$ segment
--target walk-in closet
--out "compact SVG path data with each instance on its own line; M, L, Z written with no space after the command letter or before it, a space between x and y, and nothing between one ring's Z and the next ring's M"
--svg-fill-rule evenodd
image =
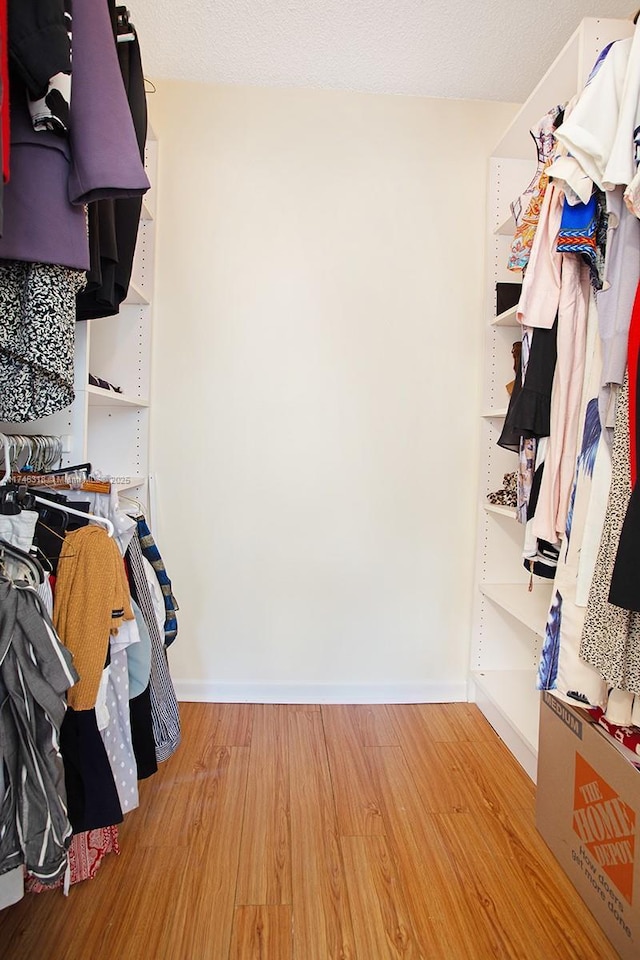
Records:
M622 0L547 0L525 10L501 0L477 9L411 0L197 2L179 9L163 0L0 0L0 905L0 960L517 960L636 960L640 955L640 867L636 862L640 801L640 525L638 514L640 278L640 12Z

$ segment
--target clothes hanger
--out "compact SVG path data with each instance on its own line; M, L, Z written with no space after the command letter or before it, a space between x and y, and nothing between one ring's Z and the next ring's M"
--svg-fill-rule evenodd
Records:
M124 500L133 505L137 510L140 517L145 517L145 508L141 502L137 499L125 496L122 494L118 494L118 500ZM128 508L125 512L130 516L129 510L132 508Z
M27 568L33 577L39 584L43 584L45 579L45 573L43 567L36 558L5 540L0 537L0 562L3 563L5 554L22 564Z
M71 508L65 504L35 496L35 502L74 516L90 520L106 528L107 533L109 537L113 537L114 533L114 527L111 521L105 518Z
M96 516L92 514L79 511L60 503L56 503L55 508L65 513L78 516L84 519L90 520L106 528L107 533L109 537L113 537L114 533L114 526L108 519ZM4 451L5 473L3 477L0 481L0 486L6 484L11 475L10 452L10 447L8 439L6 435L0 434L2 440ZM52 502L37 496L34 497L35 502L51 507Z

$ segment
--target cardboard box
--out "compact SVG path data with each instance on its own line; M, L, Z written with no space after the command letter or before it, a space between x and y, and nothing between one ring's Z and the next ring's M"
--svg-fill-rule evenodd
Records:
M636 834L640 826L640 771L620 753L585 711L567 704L552 694L545 691L541 699L536 818L538 829L609 939L624 960L637 960L640 956L640 858Z

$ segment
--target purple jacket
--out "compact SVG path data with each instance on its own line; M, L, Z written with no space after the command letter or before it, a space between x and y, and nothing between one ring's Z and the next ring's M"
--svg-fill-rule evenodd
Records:
M11 178L4 191L4 232L0 242L0 258L59 264L80 269L90 268L85 204L98 199L139 196L150 187L144 171L119 66L106 0L73 0L73 70L69 141L47 131L34 131L30 119L24 86L12 78L11 99Z

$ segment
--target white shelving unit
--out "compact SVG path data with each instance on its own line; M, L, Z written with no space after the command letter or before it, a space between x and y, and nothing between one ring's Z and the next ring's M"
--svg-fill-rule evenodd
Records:
M517 305L516 305L500 314L490 321L491 325L496 326L502 326L519 328L520 325L516 315L517 311Z
M484 507L485 511L509 518L515 521L516 517L516 508L498 504L485 503Z
M154 133L149 128L145 154L145 165L152 187L144 197L129 292L117 316L78 322L76 326L75 363L75 400L71 406L49 417L25 424L7 424L0 427L4 433L67 435L70 439L63 458L63 466L90 461L94 469L113 477L118 489L133 491L136 499L146 501L149 470L149 410L155 245L156 178L158 146ZM120 387L122 394L88 384L89 373Z
M529 131L553 105L565 102L581 89L601 49L612 41L633 35L632 21L591 19L584 19L509 126L492 154L489 167L484 372L481 406L481 444L476 577L471 662L470 694L532 779L536 779L539 695L536 689L536 672L551 597L552 583L535 578L530 592L529 575L522 562L523 527L515 520L515 510L487 503L486 494L501 488L504 474L517 469L517 456L496 446L508 403L505 384L513 379L511 345L520 336L514 308L496 317L496 283L516 281L520 276L507 270L508 255L514 228L509 205L529 183L536 167L535 148Z

